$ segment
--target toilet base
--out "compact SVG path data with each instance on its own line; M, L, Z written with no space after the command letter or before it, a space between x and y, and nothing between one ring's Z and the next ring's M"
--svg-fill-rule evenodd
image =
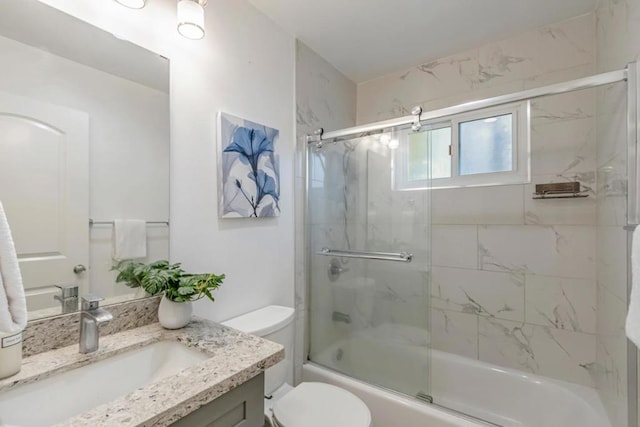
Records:
M273 414L272 409L274 404L281 398L286 394L291 391L294 387L286 383L275 390L272 394L270 400L265 397L264 402L265 424L269 427L277 427L273 419Z

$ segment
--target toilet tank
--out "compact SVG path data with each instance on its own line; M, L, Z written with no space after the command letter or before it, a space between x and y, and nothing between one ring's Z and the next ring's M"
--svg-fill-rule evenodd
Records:
M270 395L279 387L285 383L293 384L293 376L294 318L294 309L289 307L271 305L239 316L221 323L224 325L246 333L256 335L284 346L285 352L285 359L265 371L265 395Z

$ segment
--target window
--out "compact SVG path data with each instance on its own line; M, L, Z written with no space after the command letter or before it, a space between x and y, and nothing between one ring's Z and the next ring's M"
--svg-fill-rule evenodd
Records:
M424 125L421 131L406 134L406 141L394 152L395 178L395 188L399 190L427 188L448 188L522 183L529 182L529 102L496 108L486 109L470 113L452 116Z

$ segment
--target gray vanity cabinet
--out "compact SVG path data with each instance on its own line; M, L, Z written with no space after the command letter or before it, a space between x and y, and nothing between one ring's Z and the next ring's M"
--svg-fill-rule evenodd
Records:
M171 425L173 427L264 427L264 374L261 374L234 389L186 416Z

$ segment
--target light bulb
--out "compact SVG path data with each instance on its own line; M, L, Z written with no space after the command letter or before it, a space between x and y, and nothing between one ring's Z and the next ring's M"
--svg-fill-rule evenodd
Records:
M118 3L129 8L136 9L141 9L145 7L146 3L147 0L114 0Z
M177 28L179 33L186 38L194 40L202 39L205 35L204 24L204 7L196 0L178 0L178 24Z

